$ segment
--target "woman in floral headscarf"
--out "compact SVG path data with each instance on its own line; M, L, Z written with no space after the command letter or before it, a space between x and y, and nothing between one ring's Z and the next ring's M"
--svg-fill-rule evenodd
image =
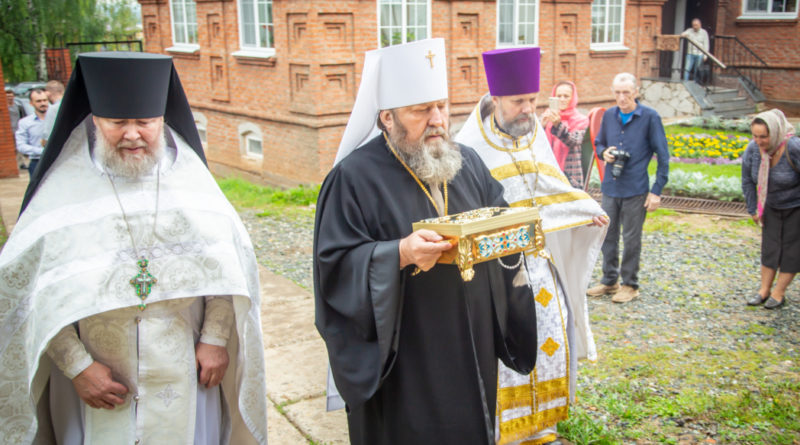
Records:
M780 110L774 109L757 114L751 123L753 139L745 150L742 165L742 187L748 210L754 221L762 226L761 269L761 285L759 290L746 304L755 306L764 303L765 308L774 309L785 305L785 292L796 273L800 272L800 140L794 134L794 129ZM778 270L775 288L770 290Z
M551 96L559 99L559 113L547 109L542 116L542 122L545 126L545 131L559 166L565 174L573 187L582 188L584 180L581 162L581 145L584 138L584 134L589 124L589 119L577 111L578 95L574 83L567 81L562 81L554 85Z

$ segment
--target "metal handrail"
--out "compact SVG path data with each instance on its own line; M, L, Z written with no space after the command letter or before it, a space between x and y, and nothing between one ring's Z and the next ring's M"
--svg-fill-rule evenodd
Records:
M708 51L700 46L700 45L690 38L685 36L681 36L682 39L687 41L687 43L692 45L696 48L702 53L710 60L722 69L727 69L727 66Z
M762 59L736 36L719 35L715 35L714 38L733 40L738 43L739 46L748 52L765 67L769 65Z
M142 40L116 40L114 41L98 41L76 42L71 42L66 44L66 47L69 48L71 53L80 53L82 47L91 47L100 45L104 47L109 47L115 45L127 45L129 51L137 51L133 46L138 46L138 52L142 52L143 48Z
M140 46L142 44L141 40L117 40L115 41L97 41L75 42L71 42L66 44L68 46L95 45L102 44L128 44L135 43Z
M744 81L751 90L760 90L762 69L768 67L768 64L762 59L750 48L735 36L717 35L712 37L715 53L726 59L726 62L730 71L736 75ZM727 55L733 60L727 60Z

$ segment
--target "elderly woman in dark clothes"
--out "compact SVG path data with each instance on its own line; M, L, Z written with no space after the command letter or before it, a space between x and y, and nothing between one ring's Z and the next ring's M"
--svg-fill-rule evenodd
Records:
M748 210L754 221L762 226L761 269L761 286L757 293L747 301L748 306L764 304L765 309L773 309L784 306L786 289L800 269L800 140L794 134L794 129L780 110L774 109L757 114L751 123L753 139L745 150L742 165L742 187ZM777 280L773 290L772 286L777 271Z

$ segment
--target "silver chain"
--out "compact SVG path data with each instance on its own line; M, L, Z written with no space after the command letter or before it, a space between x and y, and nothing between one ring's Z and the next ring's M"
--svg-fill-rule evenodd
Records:
M136 257L144 260L144 256L139 254L139 251L129 223L127 215L122 204L115 185L111 175L105 167L104 169L106 174L112 187L116 199L118 203L128 232L133 246ZM153 221L153 236L155 237L159 204L160 192L160 162L156 165L157 175L157 181L156 194L155 211Z
M528 147L529 153L530 151L531 161L536 171L535 172L534 186L531 188L526 177L526 175L520 168L517 160L513 154L513 147L520 144L514 144L513 139L512 140L512 148L508 148L506 140L504 137L500 136L500 140L518 172L526 188L529 192L533 207L539 208L535 200L535 192L538 187L539 171L533 147L533 141L531 140ZM539 122L534 120L535 127L527 134L529 139L533 139L538 131ZM494 123L495 117L492 115L492 119ZM520 141L524 138L520 136Z
M511 266L507 265L502 262L502 257L498 257L497 260L500 265L504 268L510 270L519 268L524 258L524 252L521 252L519 258L519 259L515 265Z
M531 157L531 161L536 171L535 172L534 186L531 188L526 177L526 173L523 172L520 167L517 160L513 154L512 150L507 148L505 138L500 137L500 139L523 181L524 184L530 195L532 206L538 209L539 207L535 199L535 191L538 187L539 173L532 142L528 148ZM516 264L512 266L509 266L502 262L501 257L497 258L498 263L505 269L517 269L521 265L524 258L524 252L522 252ZM536 126L531 133L538 131L539 122L536 122Z

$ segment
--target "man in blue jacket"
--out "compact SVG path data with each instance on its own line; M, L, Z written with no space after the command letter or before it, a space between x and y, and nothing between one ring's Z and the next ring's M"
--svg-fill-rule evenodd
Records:
M610 219L609 228L601 249L603 256L603 276L600 284L587 290L587 296L613 295L612 302L623 303L630 301L639 295L638 275L641 249L642 230L647 211L654 211L660 206L660 193L668 180L669 154L665 133L660 117L654 109L640 104L637 100L638 93L636 77L628 73L619 73L613 80L612 89L617 105L608 109L604 114L601 127L595 141L597 154L606 161L605 173L602 185L602 207ZM655 183L649 187L648 165L655 153L658 163ZM624 244L621 268L619 261L619 245L620 225ZM622 286L617 282L621 274Z

